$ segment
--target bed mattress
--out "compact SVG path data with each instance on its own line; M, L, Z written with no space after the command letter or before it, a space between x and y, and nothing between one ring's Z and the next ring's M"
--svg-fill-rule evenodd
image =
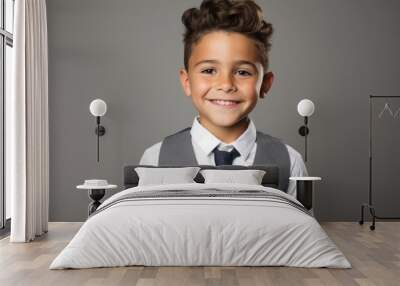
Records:
M136 265L153 266L277 266L351 268L350 263L325 232L314 217L293 197L277 189L255 185L227 184L208 184L190 183L165 185L139 186L125 190L110 197L86 221L75 236L50 265L50 269L108 267Z

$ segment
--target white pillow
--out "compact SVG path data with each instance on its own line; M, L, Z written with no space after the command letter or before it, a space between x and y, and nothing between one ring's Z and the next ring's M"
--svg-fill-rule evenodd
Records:
M158 167L154 168L140 167L136 167L135 170L138 175L139 179L138 186L151 185L175 184L188 183L195 183L194 179L199 171L201 167L192 167L162 168Z
M257 185L261 185L264 176L267 171L254 169L244 170L232 170L210 169L200 170L200 172L206 181L203 183L229 183L244 184Z

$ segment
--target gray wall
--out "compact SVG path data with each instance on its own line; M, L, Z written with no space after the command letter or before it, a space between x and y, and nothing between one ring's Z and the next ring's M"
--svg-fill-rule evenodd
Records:
M191 124L196 113L189 98L185 97L178 80L178 70L183 65L182 26L179 18L185 9L201 4L198 0L148 1L114 0L48 0L50 140L50 187L50 221L83 221L86 217L88 198L86 192L74 190L86 178L104 178L121 186L123 164L137 164L145 148L159 141L164 137ZM400 43L400 0L354 0L285 0L258 0L267 18L275 27L271 57L271 70L275 73L276 79L268 97L259 103L251 115L258 129L284 139L290 145L302 152L303 140L296 132L302 121L296 111L298 100L309 97L316 103L316 111L310 120L309 155L309 174L323 177L323 181L317 183L315 213L320 220L358 220L360 203L368 199L368 95L398 95L398 75ZM96 98L103 98L108 104L108 111L102 122L108 131L101 141L101 163L96 162L95 120L89 113L89 103Z

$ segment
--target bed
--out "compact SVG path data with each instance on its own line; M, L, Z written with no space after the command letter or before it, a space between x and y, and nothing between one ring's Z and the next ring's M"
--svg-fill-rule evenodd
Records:
M279 175L276 166L253 166L249 167L237 166L199 166L202 170L223 168L239 170L244 169L261 169L265 171L259 184L218 183L206 181L199 172L193 182L143 185L138 185L139 177L135 170L137 166L125 166L124 171L124 190L106 199L82 226L75 236L50 265L50 269L109 267L137 265L152 266L274 266L352 268L350 263L325 232L309 211L293 197L277 189Z

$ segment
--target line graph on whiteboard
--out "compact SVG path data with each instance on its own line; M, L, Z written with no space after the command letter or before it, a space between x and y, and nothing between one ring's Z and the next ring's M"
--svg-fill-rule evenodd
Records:
M389 116L395 119L400 117L400 107L395 111L391 108L390 104L386 102L383 108L379 114L378 117L379 119L383 117L384 115Z

